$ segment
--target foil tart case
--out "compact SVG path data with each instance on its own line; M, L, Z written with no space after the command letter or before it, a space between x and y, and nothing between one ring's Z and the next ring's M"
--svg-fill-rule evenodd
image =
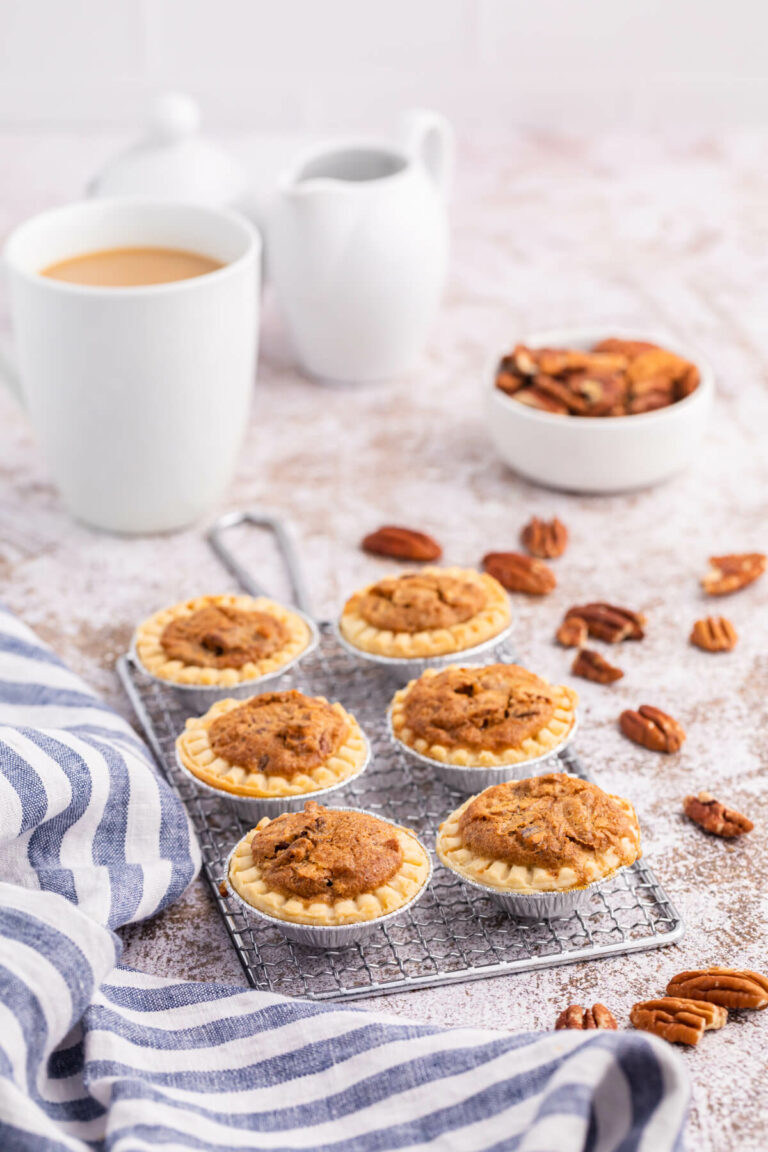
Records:
M399 681L405 683L419 676L428 669L442 669L458 662L462 663L466 660L471 660L478 656L489 655L504 644L510 637L513 627L512 621L499 633L478 645L438 656L402 658L389 657L363 651L350 643L342 634L338 621L333 624L334 635L338 643L348 654L391 675Z
M319 633L317 625L308 615L292 606L289 611L301 618L309 629L310 637L307 646L289 661L279 668L255 678L232 685L207 685L181 684L157 676L147 670L138 655L134 638L131 643L130 658L145 676L164 688L174 692L180 703L192 712L204 712L220 699L231 698L242 700L246 699L265 687L277 688L279 680L302 660L316 649L319 643Z
M620 868L586 886L561 891L541 892L526 892L504 891L478 881L472 880L446 864L441 859L441 864L467 886L488 897L513 918L536 921L569 917L573 912L581 910L588 905L592 896L602 887L612 882L624 868Z
M449 764L419 753L397 737L392 727L392 713L390 708L387 714L388 729L392 741L413 759L430 767L436 776L456 792L472 796L490 786L512 780L521 780L531 776L546 774L554 769L550 762L572 742L579 725L579 717L577 713L573 724L565 739L559 744L537 757L507 765L493 766L466 766ZM567 767L558 766L558 770L568 771Z
M300 924L273 916L252 906L235 891L229 879L231 862L240 840L235 844L226 860L223 879L230 899L234 900L249 917L264 926L269 925L279 930L288 939L303 946L315 948L342 948L359 942L375 934L377 930L408 914L429 888L433 873L433 863L431 854L421 840L412 833L419 843L429 863L429 869L426 879L417 893L402 907L375 919L349 924L328 926ZM343 808L344 811L361 812L398 827L397 823L379 814L356 808Z
M367 734L361 729L366 748L365 760L356 771L344 779L326 788L290 796L272 797L240 796L215 787L201 780L185 766L175 750L176 765L198 789L202 793L214 796L218 799L225 802L241 817L254 825L265 816L272 819L284 812L294 812L302 810L306 801L313 800L322 803L331 796L356 780L367 768L371 761L371 745Z

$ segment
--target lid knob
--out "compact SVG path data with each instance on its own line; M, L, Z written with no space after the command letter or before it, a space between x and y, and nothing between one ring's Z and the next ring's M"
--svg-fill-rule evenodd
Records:
M200 124L200 114L198 105L191 97L178 93L168 92L157 97L153 103L148 123L147 135L153 141L159 143L169 143L181 140L196 134Z

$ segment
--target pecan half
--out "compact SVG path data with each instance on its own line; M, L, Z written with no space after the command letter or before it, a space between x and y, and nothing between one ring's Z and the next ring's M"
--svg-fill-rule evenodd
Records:
M623 671L617 667L612 665L599 654L593 650L582 648L577 655L571 667L572 674L602 684L612 683L623 677Z
M711 652L731 651L738 641L738 636L733 626L729 620L723 617L706 617L695 622L690 635L690 642L701 649Z
M766 555L758 553L751 554L732 554L710 557L711 570L700 580L707 595L727 595L746 587L762 575L766 567Z
M630 1020L635 1028L650 1032L670 1042L696 1045L705 1031L722 1028L727 1020L727 1009L718 1005L693 999L674 997L665 997L635 1004L630 1012Z
M636 711L627 709L621 713L619 720L620 729L627 738L638 744L651 750L667 753L673 753L679 751L686 737L685 729L672 717L653 706L643 705Z
M564 552L568 541L568 533L564 524L557 518L547 521L534 517L521 530L521 542L531 555L544 559L560 557Z
M615 1017L602 1003L595 1003L591 1009L586 1009L579 1005L574 1004L565 1009L559 1014L555 1026L555 1030L571 1029L586 1030L598 1029L611 1030L617 1030L618 1026Z
M708 792L702 792L695 796L686 796L683 809L686 816L709 833L725 838L735 838L753 830L755 824L745 816L725 806Z
M566 619L573 616L579 617L587 623L589 634L595 638L612 643L616 643L626 639L643 639L646 616L631 610L601 602L595 602L586 605L571 607L566 614Z
M768 977L750 970L740 970L721 967L709 967L704 969L683 972L672 978L667 986L666 993L671 996L686 997L719 1005L729 1010L752 1009L761 1010L768 1007Z
M409 528L387 525L368 535L361 541L361 548L369 553L390 558L411 561L433 561L442 557L442 549L434 539L426 534Z
M556 633L556 641L564 647L581 647L586 641L588 633L587 625L585 621L579 617L573 616L563 620Z
M509 591L520 592L530 595L543 595L552 591L556 585L555 575L549 567L539 560L515 552L497 552L487 554L483 559L483 566L486 572L493 576Z

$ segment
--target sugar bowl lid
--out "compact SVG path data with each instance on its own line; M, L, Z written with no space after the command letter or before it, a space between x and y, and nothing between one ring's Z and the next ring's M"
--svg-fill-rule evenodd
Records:
M245 195L246 181L244 170L229 154L200 135L200 113L197 103L189 96L178 93L165 93L154 101L143 138L124 152L115 156L88 184L88 194L96 197L119 196L142 196L191 201L216 206L237 204Z

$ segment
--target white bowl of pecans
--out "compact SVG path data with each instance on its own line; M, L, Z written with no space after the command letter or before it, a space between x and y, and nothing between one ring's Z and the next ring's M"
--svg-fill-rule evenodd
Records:
M543 332L530 337L493 363L487 405L489 433L503 461L526 478L547 487L590 493L619 492L653 485L681 471L691 460L701 444L714 392L714 372L701 357L668 338L632 332L581 328Z

